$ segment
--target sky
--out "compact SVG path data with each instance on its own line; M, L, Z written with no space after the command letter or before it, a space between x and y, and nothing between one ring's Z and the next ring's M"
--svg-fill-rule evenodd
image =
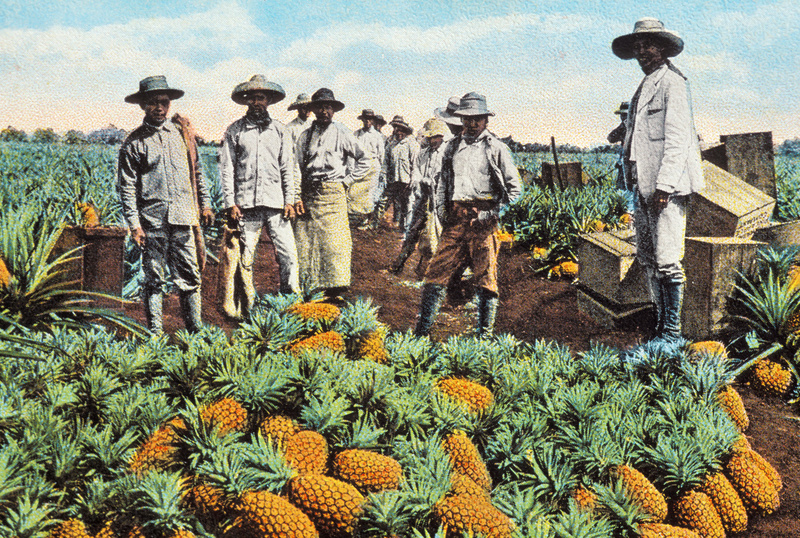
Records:
M602 144L619 119L613 113L622 101L629 100L643 76L635 61L622 61L610 51L613 38L631 32L636 19L654 16L685 40L684 51L673 62L689 79L697 129L707 144L716 143L723 134L771 131L775 142L800 137L800 4L797 0L619 1L408 1L358 0L334 1L200 0L163 2L151 0L96 0L88 1L0 0L0 127L12 126L30 133L37 128L90 131L111 124L130 131L142 122L142 109L123 100L138 89L139 79L163 73L171 86L185 90L185 96L172 104L172 111L188 116L205 140L221 140L226 127L245 112L229 98L234 86L259 73L283 87L287 98L269 107L272 116L286 123L294 117L286 108L300 92L311 94L320 87L328 87L346 107L334 118L355 130L361 125L356 118L363 108L371 108L388 119L399 113L416 129L451 97L475 91L486 96L492 132L521 142L570 143L584 148Z

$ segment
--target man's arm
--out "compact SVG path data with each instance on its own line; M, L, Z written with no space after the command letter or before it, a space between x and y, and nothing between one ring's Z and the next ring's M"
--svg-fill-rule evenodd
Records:
M236 146L235 137L235 130L232 124L226 131L219 152L219 169L220 185L223 205L226 210L236 205L235 196L235 150Z
M131 230L141 229L141 225L138 212L137 184L139 180L138 163L134 150L131 144L125 143L121 148L119 153L118 168L118 183L117 185L122 207L123 215Z
M353 134L345 131L339 131L342 138L342 146L346 156L351 157L354 161L353 165L348 174L344 179L345 188L347 188L354 183L363 179L368 173L370 168L369 159L358 141Z
M689 153L694 147L692 119L686 83L680 76L676 75L662 81L663 86L665 109L663 113L664 139L664 149L656 180L656 190L666 193L671 193L675 191L679 180L686 169ZM652 121L657 113L648 115L645 121Z

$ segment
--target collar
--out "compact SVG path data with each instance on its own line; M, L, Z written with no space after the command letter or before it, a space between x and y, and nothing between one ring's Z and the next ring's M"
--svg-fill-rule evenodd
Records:
M461 133L462 141L467 144L473 144L479 141L485 140L489 135L488 129L485 129L474 138L470 137L464 133Z
M177 127L175 125L170 119L166 119L165 121L160 124L151 123L145 118L142 125L154 131L164 130L167 131L177 131Z
M267 113L266 117L262 120L256 120L248 115L247 114L244 116L245 122L247 127L254 128L269 128L272 122L271 116Z

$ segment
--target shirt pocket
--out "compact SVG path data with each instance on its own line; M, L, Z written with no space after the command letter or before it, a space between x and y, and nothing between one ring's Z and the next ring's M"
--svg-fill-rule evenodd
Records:
M666 111L664 99L662 95L657 95L648 105L645 110L646 114L646 120L648 135L650 140L664 140L665 136L665 115Z

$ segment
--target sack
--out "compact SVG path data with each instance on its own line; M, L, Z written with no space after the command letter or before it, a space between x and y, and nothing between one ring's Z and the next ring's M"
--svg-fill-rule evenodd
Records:
M246 299L245 286L240 265L241 250L240 231L224 226L223 239L219 257L217 298L218 302L218 307L221 313L231 319L242 319L246 309Z

